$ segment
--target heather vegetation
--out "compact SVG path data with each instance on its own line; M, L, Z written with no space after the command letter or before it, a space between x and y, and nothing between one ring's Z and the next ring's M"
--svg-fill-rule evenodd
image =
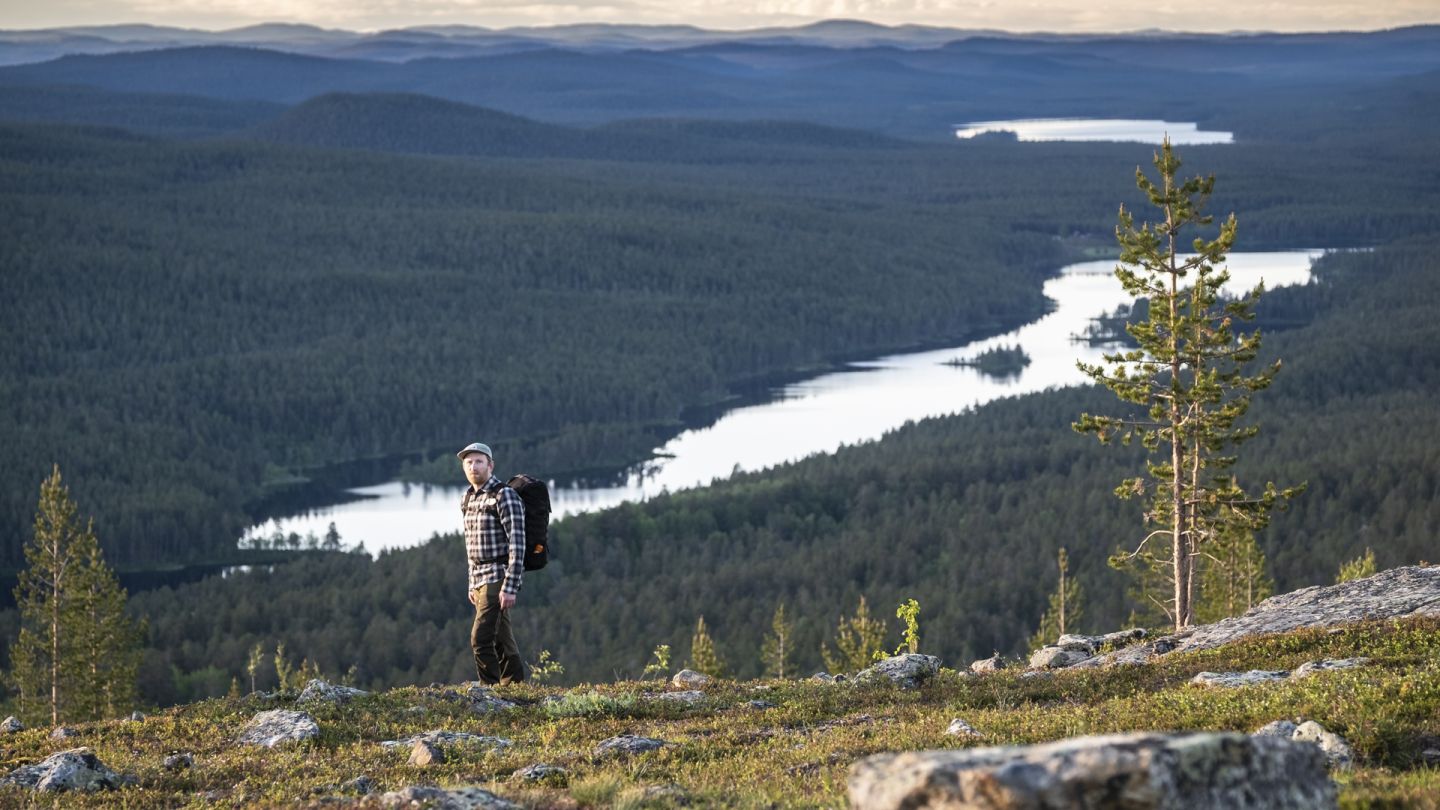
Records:
M335 704L305 704L321 728L319 738L271 750L232 743L242 726L259 710L294 707L295 691L213 699L156 713L140 721L121 720L80 724L78 738L54 742L43 727L8 736L6 767L32 762L63 748L86 744L109 766L138 780L116 793L65 796L66 807L174 807L218 801L257 805L359 801L351 784L364 775L375 790L388 791L419 783L479 786L529 808L718 806L731 807L843 807L850 763L874 752L1041 742L1077 735L1148 729L1216 729L1249 732L1275 719L1310 718L1347 738L1355 753L1355 769L1335 773L1342 807L1436 808L1440 785L1433 768L1416 767L1422 750L1435 744L1434 718L1440 710L1440 624L1433 619L1410 619L1262 637L1201 653L1177 655L1158 664L1026 678L1011 670L974 677L948 669L918 690L777 679L711 682L695 704L655 699L662 687L651 681L624 680L570 689L522 685L496 690L520 708L476 716L454 698L455 688L404 687ZM1365 667L1287 682L1232 689L1205 688L1187 682L1203 670L1292 668L1309 660L1369 656ZM439 728L502 738L511 746L450 747L444 762L422 768L406 764L408 749L386 750L377 743ZM597 755L596 744L625 732L669 742L658 751L626 757ZM565 769L534 783L512 778L512 772L541 761ZM193 755L193 767L167 770L161 762L176 750ZM979 735L960 739L944 732L956 717L965 720ZM23 801L20 788L0 788L0 801ZM652 786L673 786L668 796L642 796Z

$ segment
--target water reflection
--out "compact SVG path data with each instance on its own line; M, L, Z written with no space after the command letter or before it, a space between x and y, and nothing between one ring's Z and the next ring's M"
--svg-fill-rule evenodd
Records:
M983 135L1012 133L1017 140L1031 142L1060 141L1161 143L1166 136L1174 145L1221 144L1233 143L1233 133L1220 131L1201 131L1196 123L1124 119L1023 119L1000 121L974 122L955 126L956 138L968 139Z
M556 487L553 496L557 516L588 512L726 478L737 470L757 470L877 438L911 421L953 413L999 398L1084 382L1075 361L1097 362L1110 346L1079 340L1095 318L1130 302L1113 275L1113 260L1071 264L1044 285L1044 294L1056 304L1050 313L1014 331L954 348L888 356L777 389L774 401L739 408L720 417L709 427L684 432L657 450L657 456L616 486ZM323 536L333 521L347 548L361 541L369 551L417 545L434 535L458 531L461 488L392 482L351 490L364 499L257 526L252 532L267 535L276 530ZM1262 278L1269 288L1307 282L1312 261L1322 250L1273 253L1236 253L1229 258L1233 292L1246 291ZM1017 374L994 377L949 361L1018 345L1031 359Z

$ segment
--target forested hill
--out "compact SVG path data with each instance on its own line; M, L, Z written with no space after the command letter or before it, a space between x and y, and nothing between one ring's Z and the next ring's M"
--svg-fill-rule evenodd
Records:
M1088 598L1081 631L1110 631L1125 622L1136 603L1126 598L1126 581L1104 559L1143 535L1138 506L1110 494L1121 478L1140 473L1140 454L1099 445L1069 429L1079 412L1114 409L1113 397L1095 389L1069 389L993 403L972 414L924 421L874 442L717 485L564 521L554 528L559 558L526 578L515 631L532 659L544 647L566 666L566 682L637 676L656 644L671 644L677 664L688 659L691 630L702 614L732 672L746 678L760 672L759 645L779 604L795 624L795 662L801 672L821 668L820 648L862 594L888 627L887 645L900 643L893 607L909 597L921 603L922 649L956 666L998 650L1016 653L1034 629L1056 584L1055 550L1064 545ZM1382 567L1440 558L1440 410L1440 356L1430 349L1440 338L1440 241L1433 236L1369 252L1331 255L1318 266L1319 285L1271 292L1269 307L1308 317L1309 325L1268 336L1266 353L1286 361L1274 386L1257 398L1253 418L1264 430L1244 451L1239 477L1250 484L1308 482L1309 488L1260 538L1279 592L1332 581L1339 564L1372 546ZM364 687L464 679L470 673L461 540L454 535L370 562L350 555L300 561L265 573L137 594L131 602L151 619L152 637L143 683L152 699L164 702L223 692L253 644L280 641L332 674L356 669Z
M1158 36L1051 38L961 37L951 43L902 48L889 45L821 46L807 43L726 41L676 48L586 49L557 44L498 52L486 50L437 58L420 49L415 58L393 61L334 53L318 55L266 49L265 40L96 55L75 54L44 62L0 67L0 86L84 86L117 92L204 96L214 99L295 104L333 92L421 94L552 122L590 125L639 117L797 120L939 142L948 140L952 125L965 121L1035 117L1157 118L1239 129L1242 138L1259 134L1238 128L1231 114L1248 99L1299 100L1312 107L1396 79L1440 70L1440 27L1421 27L1399 31L1311 36L1198 37Z

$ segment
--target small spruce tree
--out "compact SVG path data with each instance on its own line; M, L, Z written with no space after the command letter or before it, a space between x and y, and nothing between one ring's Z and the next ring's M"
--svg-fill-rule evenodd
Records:
M1048 607L1028 645L1032 652L1050 643L1074 629L1083 616L1084 606L1084 594L1079 582L1069 576L1068 556L1065 547L1060 547L1057 556L1059 579L1057 589L1050 595Z
M772 619L771 631L763 640L761 653L764 675L783 679L795 675L791 661L793 657L794 629L793 623L786 620L784 606L781 602L777 607Z
M708 632L703 616L698 619L692 639L689 668L713 677L720 678L726 676L726 668L716 649L713 641Z
M854 672L868 667L873 659L874 654L884 648L884 625L882 621L871 618L864 595L859 600L855 615L851 617L841 617L837 626L834 642L837 652L832 652L828 645L822 645L821 651L827 670L833 673Z
M1364 554L1341 565L1337 573L1336 584L1372 576L1377 572L1375 556L1373 550L1367 546Z

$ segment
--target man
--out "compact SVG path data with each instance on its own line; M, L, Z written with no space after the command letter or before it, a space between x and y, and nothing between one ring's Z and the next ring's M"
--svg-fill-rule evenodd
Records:
M494 476L493 454L487 445L475 442L457 453L470 486L463 497L461 505L468 563L468 598L477 610L470 638L479 680L487 684L507 684L524 680L525 668L512 634L508 611L515 604L521 586L526 545L524 506L517 493Z

